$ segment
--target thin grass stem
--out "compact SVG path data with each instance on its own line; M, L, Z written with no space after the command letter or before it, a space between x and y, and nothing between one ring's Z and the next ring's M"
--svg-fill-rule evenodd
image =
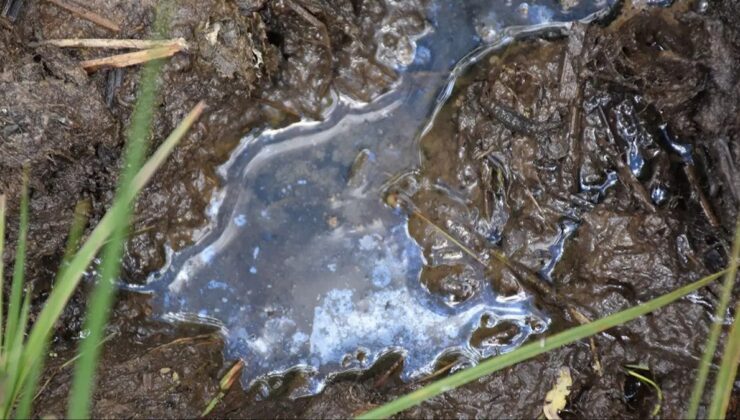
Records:
M24 164L21 198L20 218L19 223L20 224L15 257L14 268L8 305L8 313L5 334L5 342L8 347L8 351L13 351L10 347L14 342L13 340L16 335L20 320L25 267L25 261L29 219L29 210L28 180L29 166Z
M176 145L185 135L205 109L205 104L201 102L195 106L180 124L160 146L138 173L133 183L133 188L117 200L88 237L62 274L58 278L52 291L39 314L33 327L30 332L21 365L21 381L30 375L32 364L44 358L43 343L47 340L53 329L55 324L78 284L83 274L93 259L113 230L113 212L116 208L128 206L170 154Z
M563 346L569 344L630 321L667 305L682 297L687 295L719 278L729 270L725 270L713 274L654 299L589 323L566 330L550 337L529 343L509 353L504 354L485 361L476 366L464 370L426 386L377 408L360 415L357 419L367 419L386 418L416 405L433 397L497 371Z
M86 200L81 200L76 204L72 223L65 248L65 252L56 277L60 277L63 271L67 267L79 248L80 244L88 219L88 214L90 210L90 203Z
M4 309L3 305L4 285L4 245L5 239L6 199L5 195L0 195L0 355L4 355ZM5 358L0 356L0 370L5 372Z
M724 351L722 360L712 396L712 400L709 410L708 418L725 418L731 395L733 391L738 365L740 362L740 322L738 322L738 314L740 314L740 303L735 308L735 319Z
M25 335L25 331L28 321L30 309L30 302L31 290L29 290L23 299L19 313L19 322L17 331L11 342L13 344L8 346L8 352L7 354L8 362L5 381L5 392L2 409L2 419L9 418L15 402L21 389L23 383L20 379L19 373L21 369L19 362L24 352L23 342ZM21 418L17 414L15 418Z
M112 303L115 290L115 282L120 272L120 261L130 221L132 202L128 205L117 207L112 213L113 227L109 241L103 251L100 277L89 299L84 327L88 334L82 342L80 348L81 357L76 363L67 417L72 418L89 418L90 401L95 382L95 369L100 351L98 344L102 339ZM133 181L143 162L152 121L157 89L157 78L162 65L160 59L149 63L145 66L137 102L132 118L124 159L124 167L119 183L117 198L129 196Z
M738 218L735 231L735 235L729 264L723 284L720 298L702 357L699 363L699 367L690 399L689 407L687 411L686 417L692 419L697 417L699 407L704 391L711 364L715 354L729 304L734 286L737 270L737 266L740 255L740 218Z

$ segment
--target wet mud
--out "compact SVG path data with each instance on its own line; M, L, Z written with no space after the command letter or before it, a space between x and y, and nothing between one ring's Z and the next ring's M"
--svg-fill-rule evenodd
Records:
M167 62L160 83L160 100L152 132L153 139L163 139L198 100L206 100L210 110L174 153L136 204L137 217L124 262L126 283L137 283L164 264L168 250L177 250L193 242L207 222L206 210L219 181L214 169L227 158L244 134L255 128L278 127L302 119L319 119L330 104L328 85L333 84L347 96L368 101L390 88L396 74L389 66L373 59L377 48L371 29L386 23L397 30L387 38L398 41L423 29L420 5L414 3L388 14L382 2L366 2L359 6L312 1L309 10L295 2L216 2L205 6L198 2L178 2L177 11L170 16L168 37L192 39L189 51ZM47 3L31 3L13 15L15 22L2 27L3 66L2 71L2 166L3 191L9 196L9 208L17 212L23 162L31 164L31 193L30 278L42 298L61 256L76 202L83 199L90 203L89 227L99 220L112 199L123 141L135 99L139 73L136 68L105 70L87 76L77 62L116 51L64 50L51 46L29 47L34 42L45 39L111 37L110 32ZM118 22L123 30L115 37L146 38L153 29L154 1L134 7L127 2L91 2L87 7ZM73 334L80 329L78 308L61 325ZM12 213L6 258L12 255L16 227ZM344 79L363 80L353 86Z
M481 277L504 296L531 293L553 320L548 334L576 324L567 306L594 319L642 302L724 267L740 203L740 72L740 5L730 0L715 2L678 2L669 8L626 2L607 20L591 24L574 24L567 34L545 34L518 41L475 64L461 78L420 141L421 166L388 187L432 223L445 227L478 256L495 250L512 263L493 260L484 271L418 215L408 214L408 229L428 261L419 278L426 289L448 297L450 306L463 303L483 286L476 281ZM163 139L194 103L205 98L210 112L190 133L137 203L137 217L124 262L126 283L139 283L167 262L168 254L191 245L206 234L209 205L221 182L216 170L252 129L284 126L303 119L322 120L332 105L331 88L358 101L369 101L390 90L398 79L394 66L411 39L425 31L424 5L413 1L390 7L379 1L254 1L178 2L178 12L171 16L170 36L194 40L189 52L166 62L152 138ZM107 31L43 2L30 2L13 20L0 19L0 189L10 197L9 245L14 242L22 164L31 162L31 224L29 278L41 303L57 268L77 201L90 203L90 227L102 216L113 195L126 125L133 106L139 74L137 69L105 70L87 76L77 63L94 52L29 46L40 39L111 36ZM633 391L622 365L645 363L665 394L661 416L673 419L683 414L717 298L716 285L631 323L608 331L595 339L600 368L596 368L588 341L568 346L449 392L402 414L406 417L536 417L562 366L570 367L574 385L564 417L646 417L656 401L650 390ZM122 291L105 348L92 414L111 417L195 417L206 407L230 361L223 360L223 341L215 331L155 321L147 296ZM367 370L334 377L318 396L290 399L290 378L268 378L269 396L235 386L213 415L241 417L349 417L423 385L424 378L405 383L399 378L403 360L389 356ZM85 289L83 285L59 323L43 389L37 400L37 415L63 415L71 371L64 363L73 357L81 326ZM152 29L153 1L132 7L126 1L93 1L87 6L121 23L120 37L143 38ZM479 348L506 338L507 328L483 329L469 344ZM533 276L555 292L549 297L525 279ZM441 370L457 359L441 357ZM10 262L12 245L3 257Z

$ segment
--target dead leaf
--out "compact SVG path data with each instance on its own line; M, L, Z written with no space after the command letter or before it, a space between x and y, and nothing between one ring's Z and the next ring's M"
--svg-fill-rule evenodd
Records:
M560 420L559 411L565 408L567 402L567 398L571 392L570 388L572 385L572 379L569 367L562 367L559 372L559 376L553 388L546 394L544 407L543 408L543 413L548 420Z

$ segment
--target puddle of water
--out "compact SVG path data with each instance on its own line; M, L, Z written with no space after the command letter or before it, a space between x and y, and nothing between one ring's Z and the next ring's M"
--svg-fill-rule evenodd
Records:
M613 5L611 0L583 2L563 11L555 0L516 4L509 2L432 0L428 6L429 31L404 49L405 58L393 61L402 76L395 90L366 105L334 96L334 106L323 123L303 123L246 138L221 171L226 186L212 207L213 223L198 244L172 257L171 263L149 281L155 296L155 308L165 319L209 323L221 326L227 339L227 356L245 359L245 381L298 368L310 378L297 394L317 392L329 374L342 370L367 368L390 350L404 353L404 379L428 372L442 353L457 350L471 364L483 357L512 350L534 334L542 333L550 323L548 317L535 309L528 295L501 296L489 286L473 288L462 302L454 302L420 283L421 269L429 264L417 242L408 234L407 215L383 204L383 191L391 178L419 165L419 136L452 90L454 80L468 64L482 55L480 45L502 46L522 33L584 17ZM573 228L564 224L551 252L556 252ZM502 330L505 325L505 339L480 338L488 330ZM464 275L482 278L484 273L472 270Z

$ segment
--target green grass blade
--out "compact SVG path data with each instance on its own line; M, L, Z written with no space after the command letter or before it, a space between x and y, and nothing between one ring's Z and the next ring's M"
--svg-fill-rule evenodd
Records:
M4 342L3 338L4 334L4 309L3 305L4 285L4 258L5 224L6 199L5 195L0 195L0 372L6 372L5 363L5 358L1 356L4 354Z
M712 397L712 401L709 410L708 418L716 419L725 418L730 399L733 389L734 382L740 359L740 322L738 322L738 314L740 314L740 304L737 304L735 312L736 316L726 345Z
M41 369L37 363L31 371L31 373L23 385L20 396L20 400L16 409L15 417L19 419L27 419L31 418L31 409L36 389L38 385L41 374Z
M59 276L72 258L77 249L86 225L90 206L88 201L82 200L77 203L74 213L74 217L68 238L64 256L59 271ZM22 385L21 396L15 414L17 418L30 418L32 405L42 372L42 366L40 362L36 362L30 371L28 376ZM45 342L43 352L45 354L47 350ZM0 295L0 306L2 296ZM0 215L0 220L2 219L2 215Z
M19 318L16 333L7 347L9 350L7 354L8 360L8 369L6 372L5 392L2 409L2 418L4 419L9 417L22 385L20 374L21 367L19 363L24 350L23 343L26 327L28 322L30 307L30 297L33 292L29 289L24 298L19 311ZM21 417L16 415L17 419Z
M661 389L659 385L654 381L646 376L643 375L634 370L627 369L627 374L636 378L643 383L647 384L653 388L656 392L657 400L658 400L654 407L653 411L651 413L651 417L656 417L660 411L662 405L663 399L663 394Z
M474 367L462 371L433 383L361 415L357 419L365 419L386 418L418 404L428 399L502 369L532 358L562 346L569 344L630 321L664 306L710 283L723 275L727 270L706 277L649 301L589 323L575 327L546 338L529 343L511 352L487 360Z
M120 271L120 260L130 221L131 205L116 208L112 215L113 230L103 253L100 278L88 300L84 329L88 332L88 336L82 341L80 348L80 358L75 366L67 418L89 418L90 397L95 383L95 368L99 354L98 342L102 340L105 327L107 323L115 289L115 283ZM136 106L134 110L125 153L123 170L119 180L117 197L127 196L132 187L132 183L143 162L154 111L157 88L157 78L162 65L161 59L147 63L144 69Z
M719 302L706 344L704 353L699 363L699 368L692 392L686 417L691 419L696 418L711 364L714 357L720 335L733 290L737 271L737 265L740 254L740 219L739 217L736 226L731 258L730 257L729 265L722 289Z
M8 305L8 314L7 318L5 342L9 352L13 350L9 347L14 344L14 340L18 327L19 319L21 315L22 298L22 294L24 279L25 263L29 218L29 208L28 177L29 167L24 164L23 173L23 184L21 196L20 221L19 233L16 251L11 289Z
M65 249L65 253L60 266L59 273L61 274L73 256L77 249L84 230L90 205L88 201L83 201L78 202L75 208L74 217ZM42 372L42 363L36 362L32 367L28 376L22 385L20 400L16 409L15 416L18 418L30 418L32 405ZM48 343L45 342L42 353L46 353Z
M28 380L22 382L19 377L15 389L16 396L13 397L13 403L17 398L18 391L21 393L21 397L17 407L16 406L15 418L22 419L31 418L31 404L33 400L35 389L41 374L39 366L35 366ZM25 297L23 316L23 331L19 332L21 341L25 335L25 329L27 324L30 307L30 302L31 290L29 290ZM43 351L47 351L45 347Z
M126 234L120 227L116 227L113 234L104 251L102 259L101 276L89 299L86 313L85 330L88 334L80 345L80 358L75 366L67 418L80 419L88 418L92 393L96 383L95 374L97 363L101 349L97 344L101 341L108 321L115 291L115 282L120 270L120 259ZM121 222L127 225L130 221L126 220ZM129 219L124 216L120 216L121 219Z
M75 207L73 219L65 248L65 252L58 272L56 277L60 277L64 270L69 264L79 247L88 219L90 208L90 202L86 200L79 200Z
M205 104L201 102L185 117L181 123L160 146L138 173L129 191L115 202L81 247L62 274L56 281L54 290L50 294L31 331L27 343L27 349L22 360L22 377L26 378L30 371L30 367L44 356L43 347L56 322L74 291L87 267L112 232L114 225L113 213L117 208L129 206L133 201L136 195L151 178L156 170L166 159L177 144L184 136L205 109Z

